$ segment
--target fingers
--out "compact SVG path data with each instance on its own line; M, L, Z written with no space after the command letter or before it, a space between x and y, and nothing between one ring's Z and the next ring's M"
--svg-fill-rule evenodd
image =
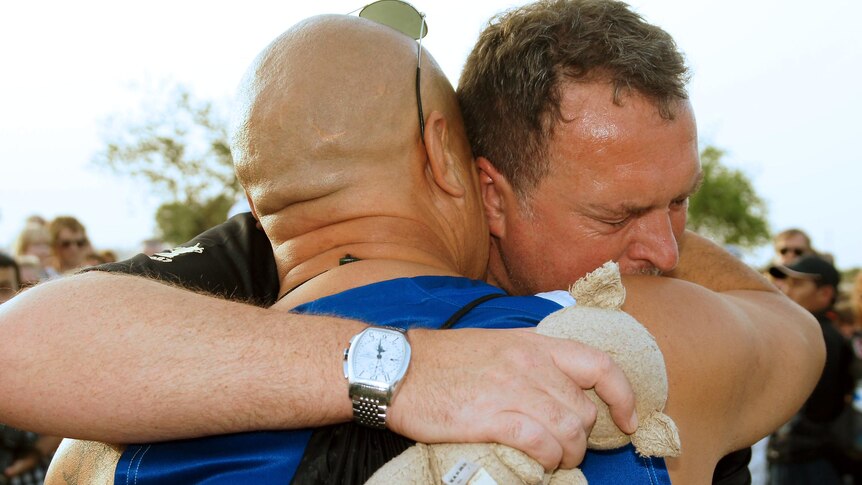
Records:
M498 415L499 422L504 424L489 429L489 436L493 436L488 441L499 443L522 451L541 464L548 471L556 469L564 459L565 451L562 445L549 430L537 421L524 414L516 412L507 412ZM586 445L586 438L584 434L580 450L574 450L578 464L582 461Z
M4 471L5 475L9 477L13 477L25 472L35 467L38 462L38 458L34 452L27 455L12 462Z
M596 419L596 407L582 389L596 388L597 394L608 403L615 421L626 432L635 431L634 399L629 383L621 371L606 354L579 343L520 331L492 330L453 330L449 331L418 331L412 334L413 357L410 370L392 404L387 424L393 431L421 442L498 442L522 451L539 462L548 470L576 467L584 458L587 438Z
M490 387L483 392L483 398L477 399L472 408L466 408L464 413L458 419L469 423L478 422L483 424L483 429L477 430L476 440L483 442L496 442L518 449L542 464L549 471L560 467L573 468L580 464L585 454L588 438L596 417L596 407L583 391L575 387L561 371L554 371L551 359L520 360L520 369L534 369L541 374L543 367L554 376L549 379L541 379L542 384L553 383L553 387L565 387L571 391L563 400L544 389L531 371L518 376L513 372L485 374L483 380Z
M570 341L561 341L562 348L554 347L554 360L563 372L581 389L588 389L593 388L600 399L608 405L612 419L623 432L630 434L637 430L638 418L636 413L634 393L628 380L620 367L612 360L608 354L583 344Z
M561 400L550 396L545 405L536 416L562 448L563 453L559 461L555 466L567 469L573 468L579 465L583 459L587 445L587 441L596 419L597 410L594 404L582 390L578 389L571 393L569 399Z

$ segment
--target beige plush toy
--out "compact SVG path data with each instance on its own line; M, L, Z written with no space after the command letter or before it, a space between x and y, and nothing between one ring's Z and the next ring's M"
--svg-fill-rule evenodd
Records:
M591 390L586 392L596 405L598 412L596 423L588 439L588 449L612 449L632 443L639 454L644 456L671 457L680 455L680 442L675 424L663 411L668 391L667 376L663 357L654 339L644 327L631 316L620 310L625 297L617 263L609 262L576 282L569 291L578 304L560 310L546 317L538 326L538 332L545 335L576 340L607 352L627 375L635 393L640 428L632 435L627 435L618 429L611 419L607 405ZM548 475L539 464L521 452L499 444L417 444L386 464L371 477L366 485L411 484L436 485L442 484L482 485L499 484L587 484L586 479L578 469L556 471Z

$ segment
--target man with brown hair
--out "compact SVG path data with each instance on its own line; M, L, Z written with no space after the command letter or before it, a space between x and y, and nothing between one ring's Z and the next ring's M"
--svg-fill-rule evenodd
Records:
M564 287L574 275L584 274L610 259L619 261L622 273L656 273L672 271L678 261L678 242L684 229L688 198L696 189L701 179L694 116L684 88L688 70L668 33L644 21L621 1L540 1L499 16L484 30L467 60L457 91L477 163L486 175L486 204L498 211L491 215L492 244L498 250L492 254L491 272L497 283L510 292L533 293L539 288ZM496 226L505 224L505 234Z
M52 220L49 226L55 269L60 274L72 272L84 266L86 256L91 250L85 227L75 218L70 216L59 216Z
M618 260L623 273L665 274L682 277L711 288L718 271L689 271L687 265L679 265L678 243L684 247L684 231L688 198L700 183L696 127L685 86L689 74L674 41L664 30L645 22L622 2L597 0L543 0L497 16L482 33L467 61L457 89L477 164L483 172L485 197L493 248L489 266L491 280L511 293L533 293L543 289L564 287L573 276L583 274L609 259ZM722 483L745 482L748 450L728 457L716 471L716 480ZM725 356L713 352L715 372L719 373ZM743 446L748 438L723 449L720 456ZM727 447L720 438L697 441ZM700 456L717 451L703 449Z
M806 232L796 228L791 228L780 232L773 238L773 245L775 252L773 263L781 265L786 265L790 264L797 259L803 256L817 254L812 247L810 238Z

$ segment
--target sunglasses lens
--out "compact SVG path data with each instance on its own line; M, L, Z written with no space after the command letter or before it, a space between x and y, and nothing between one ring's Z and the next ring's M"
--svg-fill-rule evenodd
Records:
M77 246L79 248L83 248L87 243L87 239L83 239L79 240L62 240L59 245L63 248L69 248L73 246Z
M422 16L414 7L407 3L397 0L380 0L366 6L360 11L359 16L393 28L416 40L427 35L427 23L423 27L424 22Z

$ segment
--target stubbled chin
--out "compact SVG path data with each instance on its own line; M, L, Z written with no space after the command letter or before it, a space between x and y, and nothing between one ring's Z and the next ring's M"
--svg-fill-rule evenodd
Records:
M652 266L636 268L627 268L622 271L624 275L636 275L657 276L661 276L662 272L659 268Z

